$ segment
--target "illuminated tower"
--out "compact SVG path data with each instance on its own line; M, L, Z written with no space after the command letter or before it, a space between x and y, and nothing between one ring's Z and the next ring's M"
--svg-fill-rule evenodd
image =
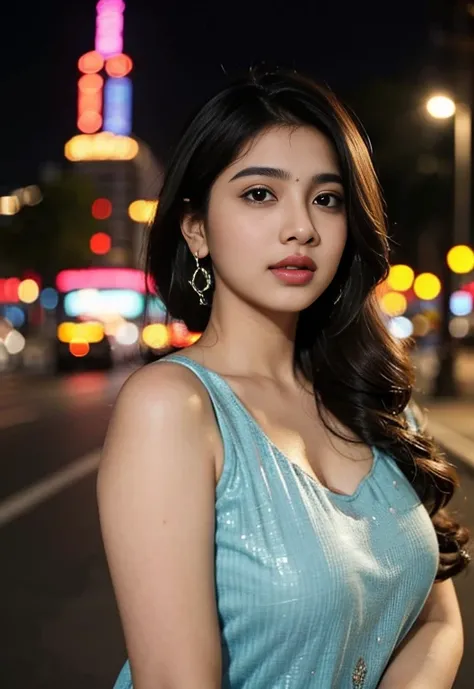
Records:
M144 197L157 196L161 180L161 170L146 144L132 136L132 104L133 88L130 74L133 68L131 57L123 53L123 34L125 3L121 0L101 0L97 3L95 49L79 57L77 128L82 132L66 142L65 157L76 164L77 171L91 177L99 197L109 202L110 212L108 216L103 216L111 236L111 251L102 254L101 263L132 266L137 263L145 229L144 225L138 225L129 218L128 211L129 204L135 199Z

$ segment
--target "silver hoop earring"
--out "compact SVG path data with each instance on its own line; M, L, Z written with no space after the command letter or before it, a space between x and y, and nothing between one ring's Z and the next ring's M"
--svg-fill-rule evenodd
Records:
M211 275L209 271L201 266L199 263L198 253L194 254L196 262L196 268L190 281L188 281L192 288L199 296L199 303L201 306L208 305L208 303L202 294L209 289L211 285ZM205 286L201 289L199 289L196 284L196 278L201 271L203 277L205 281Z

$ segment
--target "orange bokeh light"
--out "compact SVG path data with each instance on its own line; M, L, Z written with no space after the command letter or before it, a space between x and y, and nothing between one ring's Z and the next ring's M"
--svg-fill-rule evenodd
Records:
M102 255L106 254L110 251L111 247L111 238L107 233L100 232L93 235L90 240L90 248L91 252L98 255Z
M78 61L78 67L81 72L85 74L93 74L99 72L102 68L104 64L104 60L102 56L96 50L90 51L81 56Z
M101 92L89 93L81 93L80 91L78 102L78 119L80 119L84 114L88 113L92 113L96 115L101 115L102 107L102 96Z
M69 350L72 355L79 358L86 356L90 350L90 346L88 342L79 340L69 342Z
M130 57L122 53L109 58L106 62L105 66L105 70L110 77L117 78L123 77L127 75L132 70L133 66L133 62Z
M93 93L101 90L103 86L104 80L100 75L96 74L86 74L79 78L78 85L79 91L86 93Z
M79 130L85 134L92 134L96 132L101 128L102 124L102 118L101 114L97 112L92 110L88 110L80 114L77 121L77 126Z

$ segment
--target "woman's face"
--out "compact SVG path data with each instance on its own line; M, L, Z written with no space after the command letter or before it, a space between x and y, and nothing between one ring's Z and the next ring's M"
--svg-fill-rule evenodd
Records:
M334 277L346 243L347 227L343 187L336 155L327 138L316 129L301 127L274 127L260 134L237 160L217 178L211 190L205 233L205 244L198 253L202 258L209 251L213 264L217 293L226 289L258 308L279 312L298 312L306 308L322 294ZM298 263L294 256L311 260L301 271L289 266ZM277 270L274 265L283 261L284 268Z

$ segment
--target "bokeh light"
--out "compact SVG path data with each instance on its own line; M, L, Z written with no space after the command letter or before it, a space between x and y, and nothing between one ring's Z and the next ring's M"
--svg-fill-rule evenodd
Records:
M99 72L103 68L104 64L104 59L100 53L94 50L86 53L79 58L78 63L78 69L84 74L93 74Z
M433 96L427 101L426 106L428 112L434 119L446 119L452 117L456 110L456 105L452 98L445 95L438 94Z
M467 292L461 290L453 293L450 298L450 309L453 315L458 316L467 316L472 312L473 308L473 298L471 294Z
M77 125L78 129L85 134L92 134L96 132L100 129L102 125L103 119L100 113L91 110L87 110L78 116Z
M130 57L122 53L121 54L115 55L107 60L105 66L105 70L110 77L117 78L123 77L130 73L133 67L133 62Z
M10 305L5 307L4 312L4 317L11 323L14 328L20 328L24 325L25 321L25 316L24 312L21 307L15 306Z
M71 138L65 145L64 153L66 158L71 161L96 160L131 160L135 158L139 150L139 145L132 137L116 135L110 132L100 132L98 133L77 135Z
M407 318L403 316L399 316L391 319L389 323L389 330L393 336L399 339L405 339L412 336L414 330L412 322Z
M69 343L69 350L71 354L75 357L80 358L84 357L88 354L90 350L90 346L88 342L80 340L74 340Z
M426 300L432 300L439 296L441 289L441 282L437 276L431 273L422 273L416 277L413 288L416 295L419 299Z
M472 248L466 245L458 245L451 248L447 255L447 262L450 269L457 274L465 274L471 272L474 268L474 252Z
M93 235L90 240L90 248L91 252L97 255L105 255L110 251L111 247L111 237L107 233L100 232Z
M115 338L118 343L124 345L130 345L134 344L138 341L139 337L139 331L138 327L134 324L129 322L124 322L118 326L115 332Z
M128 212L129 216L133 221L143 223L149 223L153 222L158 205L158 200L136 200L129 205Z
M456 317L451 320L449 324L449 330L452 337L460 339L466 337L469 332L469 322L467 318L461 317Z
M163 324L152 324L144 327L142 334L142 341L148 346L153 349L162 349L170 345L170 338L167 326Z
M21 301L28 304L34 303L38 299L39 295L39 286L34 280L30 279L25 280L21 281L18 287L18 296Z
M22 352L26 344L25 339L22 334L15 330L11 330L7 335L4 340L4 345L7 351L11 355L18 354Z
M22 202L26 205L30 206L34 206L38 204L42 201L42 194L40 188L36 185L30 185L25 187L22 191Z
M106 198L98 198L92 203L91 210L92 216L96 219L102 220L106 219L111 216L112 210L112 204L110 200Z
M78 323L72 322L62 322L57 329L57 338L64 343L70 343L76 341L91 343L97 343L102 341L105 335L104 326L102 323L91 321Z
M100 75L96 74L85 74L79 79L78 83L78 87L81 92L86 93L95 93L101 90L103 86L105 80Z
M383 295L380 301L380 307L384 313L390 316L397 316L401 315L406 312L407 306L407 301L406 297L398 292L388 292L384 295Z
M415 275L413 269L406 265L398 264L390 267L389 274L387 280L388 286L393 290L402 292L410 289L413 283Z
M57 290L52 287L46 287L41 291L40 298L40 303L43 308L47 310L54 310L58 304L59 298Z
M415 314L412 319L413 331L413 336L418 337L425 337L430 331L432 326L429 319L423 314Z
M0 303L17 303L19 300L18 292L19 286L21 281L17 278L13 278L0 279Z
M21 206L18 196L12 195L7 196L0 196L0 215L15 215L20 210Z

